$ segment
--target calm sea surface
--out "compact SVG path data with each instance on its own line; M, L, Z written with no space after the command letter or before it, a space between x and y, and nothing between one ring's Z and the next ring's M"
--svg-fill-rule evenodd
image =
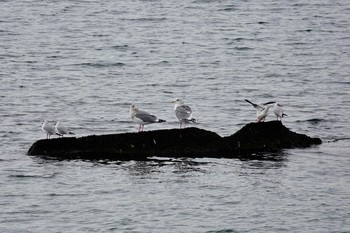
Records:
M3 0L0 4L0 232L267 232L350 232L350 0L237 1L191 0L177 1L153 0L113 1ZM255 120L255 111L244 99L256 102L279 101L288 115L282 123L292 130L322 139L324 143L320 146L304 149L285 150L275 155L266 154L259 160L217 159L206 158L194 159L153 159L149 161L55 161L26 156L26 152L35 141L45 137L40 127L45 118L53 123L59 119L80 137L93 134L108 134L137 131L137 126L129 120L129 105L133 103L167 121L167 123L145 126L145 130L179 127L170 101L179 96L191 107L198 122L194 126L216 132L224 137L230 135L246 124ZM271 114L267 120L275 120Z

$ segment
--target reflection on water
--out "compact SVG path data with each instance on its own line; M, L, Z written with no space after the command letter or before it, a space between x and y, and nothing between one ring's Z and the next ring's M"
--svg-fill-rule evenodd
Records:
M144 161L135 161L125 162L124 165L132 175L141 176L153 173L163 172L165 170L172 170L172 173L182 173L197 172L203 173L207 172L202 167L209 163L207 162L200 162L190 158L175 158L177 159L169 158L157 158L153 157L149 159Z
M192 175L198 173L207 173L216 166L220 166L223 164L232 168L231 172L234 172L234 167L241 167L241 175L243 170L260 170L277 169L285 167L288 160L288 153L282 151L277 153L270 153L272 152L255 154L251 159L227 159L199 158L172 158L150 157L149 159L142 161L129 161L121 162L122 167L126 169L131 175L138 176L142 176L155 173L170 172L178 174L182 174L191 173Z
M254 153L249 155L242 158L239 158L243 161L248 160L248 161L252 160L267 161L276 161L276 162L285 160L287 156L287 153L283 150L281 150L277 152L268 152Z

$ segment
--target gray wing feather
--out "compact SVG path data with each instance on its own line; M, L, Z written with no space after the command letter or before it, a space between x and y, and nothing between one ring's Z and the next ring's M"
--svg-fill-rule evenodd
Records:
M264 103L261 105L267 105L276 103L274 102L276 101L271 101L269 102Z
M144 111L138 111L135 116L136 117L142 120L143 122L148 123L155 123L157 121L157 117L148 113Z
M259 105L251 102L252 101L247 100L246 98L245 101L251 104L251 106L252 104L254 108L258 109L259 107Z
M191 117L192 111L190 107L186 105L182 105L178 107L177 107L175 111L176 117L181 120L182 119L186 119L190 117Z

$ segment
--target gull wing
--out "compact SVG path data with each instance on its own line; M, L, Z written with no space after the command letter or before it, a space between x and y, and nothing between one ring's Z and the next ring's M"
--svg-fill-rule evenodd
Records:
M175 114L176 116L179 120L186 119L190 118L192 115L192 111L190 107L186 105L180 105L182 106L178 106L175 110Z
M68 134L69 133L67 129L64 125L58 125L57 128L58 133L61 134Z
M157 122L157 118L158 119L156 116L152 115L147 112L143 111L139 111L135 114L135 118L136 117L146 123L153 123Z
M264 103L261 105L265 105L277 103L275 101L271 101L269 102Z
M259 109L257 108L262 107L257 104L253 103L247 99L245 99L245 101L251 104L251 106L252 104L254 108Z

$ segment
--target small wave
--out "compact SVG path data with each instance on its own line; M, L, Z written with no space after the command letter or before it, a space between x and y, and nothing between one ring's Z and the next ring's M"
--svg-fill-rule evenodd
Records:
M165 64L169 64L169 61L164 60L162 61L156 64L159 64L157 65Z
M165 65L169 64L169 61L164 61L166 60L155 63L149 63L146 65L151 66Z
M237 47L233 48L233 49L241 51L253 50L255 48L247 47Z
M121 50L124 51L125 50L130 46L126 45L116 45L111 47L116 50Z
M250 38L238 37L231 40L234 41L254 41L259 42L257 41L262 41L266 38Z
M58 196L66 196L70 197L75 196L85 196L89 194L81 193L47 193L49 194L45 194L45 196L53 197Z
M269 22L263 21L258 21L257 23L262 25L269 24Z
M12 229L5 227L0 227L0 232L14 233L18 233L18 229ZM21 229L20 232L25 233L31 233L32 231Z
M238 37L239 38L234 38L233 41L239 41L248 40L246 38Z
M307 122L313 124L317 124L323 121L325 121L325 119L317 118L313 118L311 119L303 120L299 120L295 122Z
M350 140L350 137L346 137L340 138L333 137L329 138L325 138L324 140L329 143L335 142L348 141Z
M313 122L317 123L325 120L323 119L317 118L314 118L306 120L308 122Z
M146 22L157 22L162 21L167 19L165 17L157 18L153 17L153 18L151 17L149 18L124 18L123 20L137 21Z
M205 232L208 233L237 233L238 231L231 229L223 229L221 230L212 230Z
M78 66L86 66L98 68L107 67L121 67L126 66L126 64L121 62L117 62L115 63L87 63L75 64Z
M306 29L302 30L298 30L298 32L312 32L314 30L310 29Z
M7 177L12 178L43 178L45 179L52 178L57 175L55 174L57 173L52 173L54 174L46 175L34 175L20 174L10 175Z
M342 84L349 85L350 83L349 81L333 81L330 83Z
M5 58L18 58L23 57L21 55L17 55L9 54L1 53L0 56L2 59Z
M107 37L110 35L106 34L95 34L91 36L95 37Z
M284 45L290 45L294 46L303 45L308 45L308 43L302 42L291 42L289 43L284 43Z
M227 6L224 8L218 9L218 11L224 11L229 12L236 11L238 8L234 6Z

